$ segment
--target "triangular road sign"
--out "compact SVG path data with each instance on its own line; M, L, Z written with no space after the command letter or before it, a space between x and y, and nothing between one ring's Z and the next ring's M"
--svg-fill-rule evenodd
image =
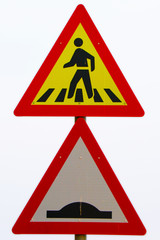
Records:
M12 232L18 234L97 234L130 235L144 235L146 231L144 226L133 207L112 169L83 118L79 118L76 122L74 126L60 149L43 177L27 204L14 226Z
M144 112L135 96L124 77L122 73L112 56L101 36L83 5L78 5L70 19L53 47L16 108L14 112L16 116L132 116L143 116Z

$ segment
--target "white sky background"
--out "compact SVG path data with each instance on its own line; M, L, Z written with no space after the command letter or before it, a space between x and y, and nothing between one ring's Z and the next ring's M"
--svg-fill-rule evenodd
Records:
M50 0L34 0L22 1L0 0L0 7L0 101L1 105L0 144L0 233L2 240L50 240L74 240L74 235L13 235L11 229L46 170L74 124L74 117L14 117L13 111L67 22L78 4L83 3L104 40L146 113L143 118L91 118L87 117L87 122L95 137L136 210L147 230L147 234L143 236L107 236L87 235L88 240L118 240L123 239L128 240L132 239L157 240L159 236L160 217L160 148L159 144L160 132L160 112L159 108L160 94L160 0L100 0L96 1L90 0L85 1L61 0L56 1Z

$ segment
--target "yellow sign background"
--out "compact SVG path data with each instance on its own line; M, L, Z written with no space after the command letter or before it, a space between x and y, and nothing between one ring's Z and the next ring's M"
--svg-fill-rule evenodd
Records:
M51 71L40 89L32 103L34 105L127 105L123 97L118 89L109 73L93 45L81 24L79 24L76 30L70 39L67 45L62 53ZM97 90L101 97L104 102L95 102L93 97L89 99L87 95L85 87L82 78L78 83L76 89L78 88L82 89L83 95L83 102L75 102L75 92L73 98L67 98L69 89L70 83L77 70L78 69L84 69L82 68L77 68L76 64L73 67L63 68L64 64L70 61L74 53L77 48L74 44L74 40L77 38L81 38L83 41L83 45L80 47L90 54L95 57L95 69L91 73L90 60L88 60L88 66L92 87L92 88ZM55 89L45 102L37 102L44 93L51 88ZM103 89L110 89L118 98L121 102L113 102ZM65 98L63 102L54 102L63 88L66 88L67 90Z

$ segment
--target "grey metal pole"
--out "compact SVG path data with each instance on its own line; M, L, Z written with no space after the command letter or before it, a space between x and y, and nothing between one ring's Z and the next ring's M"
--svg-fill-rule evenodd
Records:
M84 116L76 116L75 119L75 123L78 118L83 118L86 122L86 117Z
M75 235L75 240L86 240L86 235L78 234Z
M84 234L75 234L75 240L86 240L87 238L88 237ZM75 116L75 123L77 119L80 118L78 115L76 118ZM86 117L84 116L83 115L82 119L83 117L86 122Z

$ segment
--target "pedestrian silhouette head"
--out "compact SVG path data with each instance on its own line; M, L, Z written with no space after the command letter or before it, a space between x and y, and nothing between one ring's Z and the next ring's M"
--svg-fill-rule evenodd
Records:
M74 41L74 45L78 47L82 46L83 42L84 41L80 38L76 38Z

